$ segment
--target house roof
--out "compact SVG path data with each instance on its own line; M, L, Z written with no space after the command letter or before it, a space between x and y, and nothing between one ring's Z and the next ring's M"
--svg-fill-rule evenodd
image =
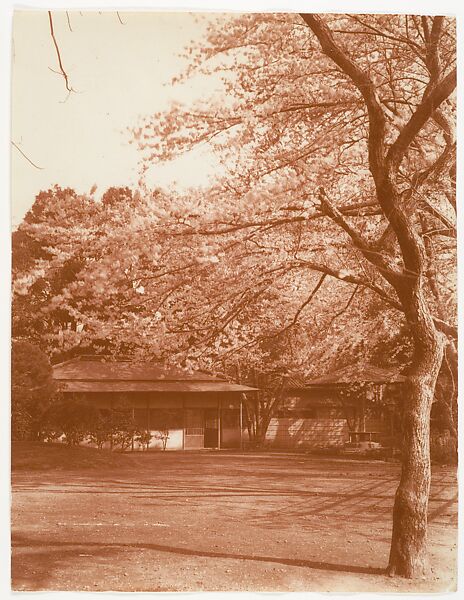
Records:
M305 379L302 375L293 373L288 375L286 381L285 386L287 390L303 389L306 387L306 383Z
M383 368L367 363L354 363L328 373L322 376L306 382L307 387L317 386L342 385L346 385L352 383L374 383L378 384L395 383L401 383L406 380L405 376L401 375L397 368Z
M131 362L127 360L109 360L108 358L90 357L83 356L53 366L53 378L59 385L61 391L78 392L184 392L231 392L242 393L256 390L253 388L229 382L223 378L210 375L199 371L191 372L178 368L169 367L153 363Z

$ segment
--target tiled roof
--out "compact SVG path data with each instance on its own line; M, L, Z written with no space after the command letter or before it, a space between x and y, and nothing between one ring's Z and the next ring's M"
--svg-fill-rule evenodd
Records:
M306 383L304 378L302 375L296 374L289 374L286 379L285 386L287 390L294 389L303 389L306 387Z
M101 381L61 380L58 383L59 390L63 392L85 393L92 392L105 393L116 392L120 393L133 392L181 393L198 392L205 393L218 392L223 393L227 392L238 393L242 393L254 391L254 388L220 380L204 381L126 381L120 380L116 381L106 380Z
M331 385L341 384L360 383L364 382L381 384L384 383L401 383L405 381L405 376L401 375L398 369L394 368L383 368L367 363L355 363L330 372L322 376L306 382L306 386Z
M99 359L95 357L79 357L53 366L53 377L63 391L218 391L241 392L252 391L254 388L229 382L223 378L217 377L201 372L191 372L177 368L167 367L154 363L145 363L120 360Z

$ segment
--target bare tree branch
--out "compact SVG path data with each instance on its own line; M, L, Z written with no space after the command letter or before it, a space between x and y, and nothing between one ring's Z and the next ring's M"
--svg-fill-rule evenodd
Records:
M71 32L73 32L73 30L71 24L69 13L70 12L66 11L66 15L67 19L68 27Z
M65 81L65 85L68 92L76 91L70 86L68 76L63 66L59 47L54 33L53 20L51 11L48 11L50 29L50 33L54 44L57 56L60 69L60 75L62 75Z
M11 143L20 153L32 166L39 170L43 170L43 167L41 167L35 164L21 149L15 142L11 140Z

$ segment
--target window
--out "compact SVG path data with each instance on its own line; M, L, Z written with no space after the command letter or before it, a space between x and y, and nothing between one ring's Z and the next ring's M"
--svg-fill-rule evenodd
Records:
M181 429L183 426L183 413L182 409L151 408L149 412L149 426L151 430L174 429Z
M146 408L134 408L134 419L137 426L137 427L146 429L148 426L148 409Z

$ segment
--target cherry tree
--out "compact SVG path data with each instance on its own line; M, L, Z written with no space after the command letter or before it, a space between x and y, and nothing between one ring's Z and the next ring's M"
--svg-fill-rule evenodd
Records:
M404 391L403 462L401 479L395 500L389 572L413 578L427 572L427 509L430 484L429 419L438 374L445 354L455 363L455 193L454 91L456 83L454 22L444 17L377 15L248 15L220 18L210 28L206 44L192 50L192 68L216 76L221 71L226 97L214 104L210 97L201 105L189 107L175 106L167 114L156 114L133 132L145 157L145 168L207 141L222 157L223 172L215 190L217 214L193 228L192 235L258 235L280 228L301 229L292 262L339 280L369 288L380 296L386 305L400 311L413 341L413 357ZM317 241L333 249L337 239L346 246L329 259L312 260L306 250Z

